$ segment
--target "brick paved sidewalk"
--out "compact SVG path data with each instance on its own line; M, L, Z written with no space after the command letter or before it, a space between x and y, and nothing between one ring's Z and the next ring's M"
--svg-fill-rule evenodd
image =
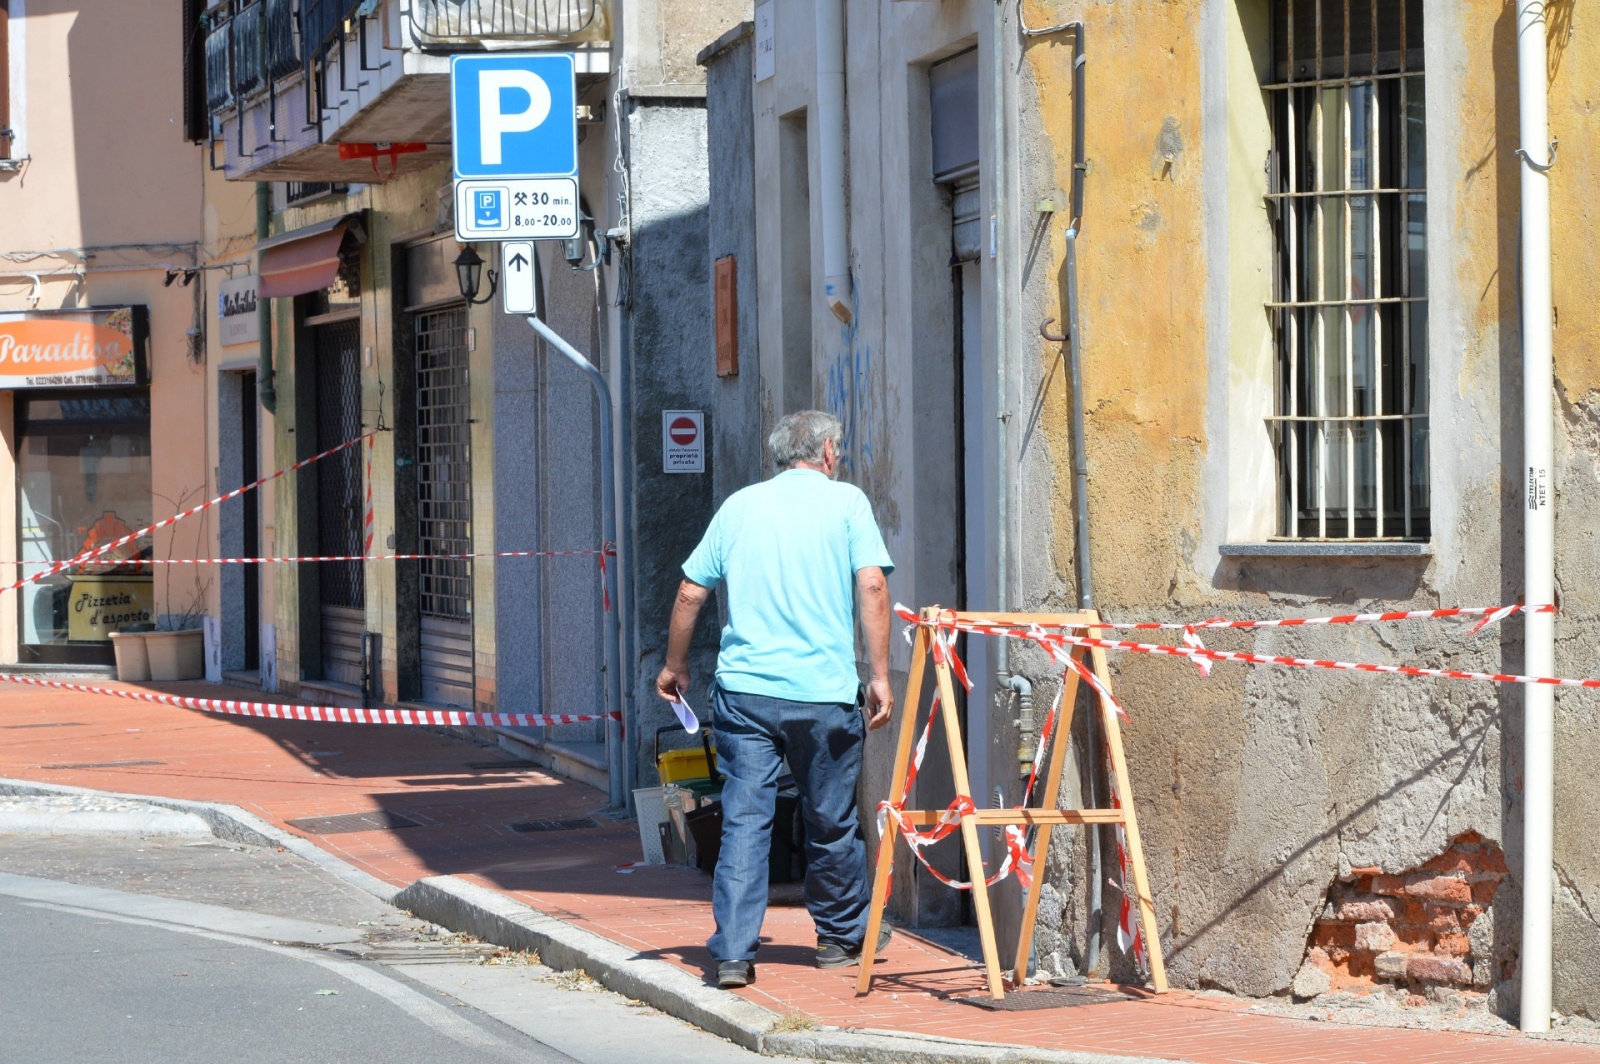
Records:
M0 686L0 777L234 804L305 837L354 866L399 887L427 875L460 875L627 946L701 974L708 970L709 878L693 870L656 867L625 868L640 852L636 824L604 818L604 794L517 763L494 749L428 731L403 727L285 722L217 716L93 695ZM1524 1038L1352 1027L1247 1014L1248 1002L1182 993L1035 1012L990 1012L948 999L982 993L982 972L967 959L909 935L898 935L886 952L874 994L855 997L853 970L825 972L813 968L814 933L803 907L770 909L757 984L740 993L774 1011L803 1013L821 1023L1050 1048L1181 1059L1207 1064L1288 1064L1292 1062L1600 1062L1600 1048ZM293 822L349 814L400 817L411 824L318 834ZM246 698L252 694L195 682L160 688L171 693ZM542 822L593 817L594 827L582 830L537 830Z

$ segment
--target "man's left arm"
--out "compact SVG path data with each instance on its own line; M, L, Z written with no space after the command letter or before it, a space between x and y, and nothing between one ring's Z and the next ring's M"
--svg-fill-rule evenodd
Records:
M856 579L860 614L870 669L866 700L869 729L877 729L889 723L895 700L889 682L889 661L891 614L886 577L881 567L873 565L856 570Z

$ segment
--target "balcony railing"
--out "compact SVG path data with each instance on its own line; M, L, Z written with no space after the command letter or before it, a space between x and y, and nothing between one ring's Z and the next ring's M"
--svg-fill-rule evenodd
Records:
M410 13L416 40L425 47L471 47L486 39L501 41L550 41L567 39L584 33L594 27L603 12L603 0L411 0Z
M241 4L229 15L225 6L212 18L216 19L205 40L207 108L213 112L229 107L256 93L269 89L276 81L302 69L297 26L297 0L250 0Z
M233 74L233 95L240 100L264 86L263 0L256 0L236 12L231 22Z
M208 32L205 42L205 52L206 68L205 75L207 108L212 114L229 106L234 99L231 60L232 21L223 21Z
M266 10L265 59L268 75L274 81L292 74L300 68L301 61L297 38L295 0L264 0Z
M357 14L360 8L373 6L365 0L301 0L301 32L304 49L307 54L314 54L343 32L345 23Z

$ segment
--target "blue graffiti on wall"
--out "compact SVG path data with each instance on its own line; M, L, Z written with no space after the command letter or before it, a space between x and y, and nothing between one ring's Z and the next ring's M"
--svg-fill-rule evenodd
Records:
M873 429L874 391L872 384L873 353L870 345L859 342L859 296L852 292L852 323L839 328L843 348L833 354L827 367L825 398L827 411L839 420L843 429L840 450L840 470L842 478L853 479L858 464L863 470L871 467L874 460L874 433Z

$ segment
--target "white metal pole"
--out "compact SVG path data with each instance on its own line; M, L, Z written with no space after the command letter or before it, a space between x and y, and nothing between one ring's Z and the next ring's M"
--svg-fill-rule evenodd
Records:
M617 543L614 453L612 431L613 399L607 379L586 357L538 317L530 315L525 319L535 332L573 363L590 381L596 393L600 422L601 518L603 545L615 548ZM610 608L604 620L603 631L608 713L621 715L623 708L620 644L621 636L620 612L623 607L616 594L618 563L606 566L604 585ZM627 808L634 780L628 777L624 741L633 742L637 732L625 726L630 723L609 717L605 724L609 796L612 809Z
M824 297L831 312L845 325L853 321L853 309L847 214L845 112L845 49L844 0L815 0L816 65L816 99L819 193L821 212L824 276Z
M1553 422L1552 309L1549 190L1548 171L1552 161L1548 131L1546 26L1544 0L1519 0L1517 14L1521 156L1521 331L1525 532L1524 589L1527 604L1554 602L1554 512L1551 480ZM1522 917L1520 1026L1523 1031L1548 1031L1551 1023L1552 997L1553 800L1553 688L1541 685L1525 686ZM1525 673L1554 676L1554 618L1551 614L1525 614Z

